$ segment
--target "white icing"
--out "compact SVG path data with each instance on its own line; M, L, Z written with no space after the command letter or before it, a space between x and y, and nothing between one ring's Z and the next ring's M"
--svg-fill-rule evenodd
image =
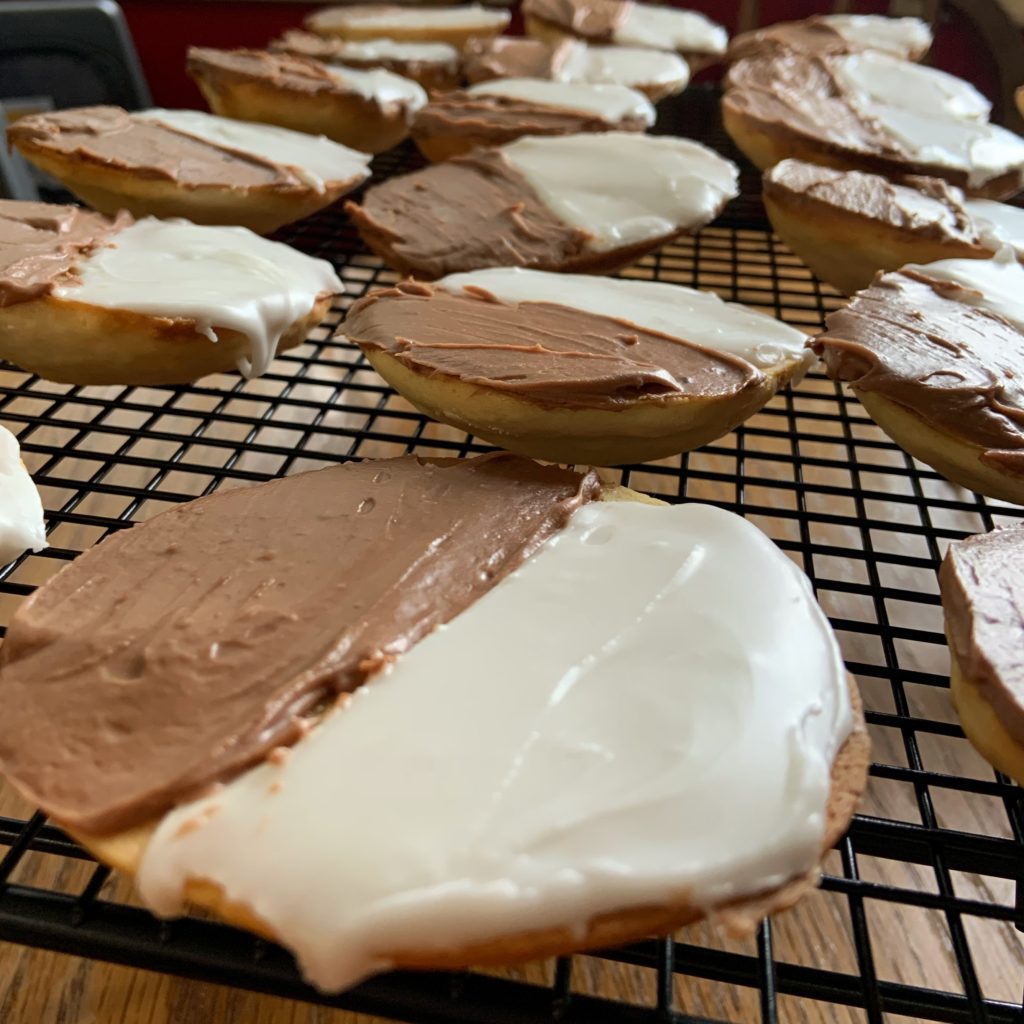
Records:
M350 149L326 138L274 126L245 122L191 110L154 109L134 113L134 117L151 120L204 141L252 155L288 167L303 181L319 192L325 192L325 182L362 181L368 177L370 156Z
M456 64L459 59L459 51L454 47L444 42L405 42L383 38L361 41L347 41L338 49L338 57L343 61L347 59L358 60L385 60L408 61L443 64Z
M591 233L587 243L590 251L606 251L672 233L683 227L699 227L713 218L721 204L737 195L738 170L735 165L699 143L675 137L656 137L633 133L611 132L550 138L524 137L502 147L510 163L524 175L544 203L565 223Z
M399 11L386 6L379 10L361 6L354 8L338 7L325 9L314 15L311 21L324 27L334 26L338 27L357 26L361 29L379 30L381 37L387 37L389 31L397 29L419 28L428 29L478 29L484 31L502 31L512 18L507 10L491 9L475 4L461 6L405 8Z
M979 122L938 117L892 106L873 104L867 112L894 137L904 145L914 162L963 171L967 174L969 185L978 186L1015 169L1024 181L1024 139L1000 126Z
M424 89L416 82L383 69L358 69L333 65L324 67L330 77L346 90L375 101L380 105L399 104L412 113L424 106L428 98Z
M964 204L983 243L996 250L1005 245L1010 246L1016 253L1019 259L1024 259L1024 209L993 201L992 200L966 200Z
M166 815L146 850L138 878L144 900L162 914L180 913L185 879L209 879L232 901L250 908L297 956L305 976L324 990L337 990L386 967L388 952L446 950L551 926L581 931L594 915L681 898L700 907L767 890L812 870L820 858L832 763L852 724L846 678L836 640L802 573L755 527L729 512L696 503L666 508L621 503L587 505L523 567L361 689L277 764L264 763L208 797Z
M647 97L633 89L619 85L571 83L519 78L508 78L469 86L468 93L501 96L586 115L596 115L613 124L628 118L641 120L647 126L654 125L656 111Z
M872 51L833 57L830 65L839 82L850 94L855 103L870 113L877 104L903 109L931 117L987 121L991 110L990 102L968 82L942 71Z
M728 41L728 35L724 28L698 12L637 2L631 5L619 26L612 31L612 39L615 43L690 53L723 54Z
M804 347L807 335L771 317L735 303L726 303L715 294L666 283L555 273L515 268L495 268L450 275L436 282L436 286L455 293L466 287L480 287L506 303L548 302L622 320L651 331L679 338L713 350L738 356L764 370L795 358L810 357Z
M305 255L284 244L264 239L245 228L199 226L186 221L145 218L116 233L111 246L98 249L79 265L79 280L58 286L53 293L58 298L109 308L125 309L155 316L196 321L196 330L217 342L217 329L231 329L246 336L250 346L248 357L240 361L239 370L249 378L263 373L274 358L278 342L287 329L311 311L320 293L342 293L344 287L328 262Z
M999 314L1024 334L1024 269L1012 248L1005 246L990 260L944 260L925 265L909 265L903 269L915 270L926 276L957 284L967 290L956 293L958 301Z
M821 18L849 42L860 47L885 52L897 57L906 58L913 54L923 54L931 47L933 36L930 27L921 19L913 17L892 18L879 15L826 15Z
M565 55L555 75L557 81L624 85L634 87L676 85L680 90L688 83L690 75L689 65L676 53L648 48L617 46L588 46L584 41L574 40L567 44Z
M47 546L42 504L39 494L27 470L20 459L20 447L14 435L0 425L0 566L6 565L26 550L39 551Z
M893 185L894 203L907 215L908 227L918 228L930 225L938 225L951 231L956 231L958 227L957 217L954 212L946 203L905 186Z

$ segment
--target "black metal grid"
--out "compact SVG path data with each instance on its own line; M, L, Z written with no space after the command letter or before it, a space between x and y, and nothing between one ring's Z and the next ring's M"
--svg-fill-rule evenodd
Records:
M821 892L760 930L755 943L731 943L698 926L676 937L549 963L526 971L383 976L339 997L324 997L303 984L285 952L224 925L194 918L162 925L132 902L127 882L116 880L40 815L0 817L0 939L412 1021L540 1022L796 1021L815 1008L821 1019L881 1021L892 1014L919 1020L1021 1022L1024 954L1024 803L1021 791L973 755L950 711L935 569L948 540L1021 518L1022 510L957 489L901 452L867 418L858 403L815 373L732 434L694 454L622 470L623 481L668 500L708 500L753 519L805 568L834 624L864 695L876 758L865 806L828 862ZM83 388L51 384L0 365L0 421L16 431L45 500L52 547L0 571L0 624L8 622L18 601L68 560L109 532L200 494L341 461L412 451L463 455L485 449L469 436L425 420L381 383L353 348L330 341L323 327L304 346L278 358L265 378L250 383L228 374L185 388ZM770 235L749 168L743 195L714 226L647 259L627 274L711 288L813 330L839 301ZM338 310L390 275L363 249L340 213L329 211L282 233L282 239L337 263L349 292ZM736 158L718 123L716 94L696 87L670 109L661 128L704 139ZM611 998L595 979L598 963L633 972L636 999ZM378 161L378 173L393 173L416 160L406 148Z

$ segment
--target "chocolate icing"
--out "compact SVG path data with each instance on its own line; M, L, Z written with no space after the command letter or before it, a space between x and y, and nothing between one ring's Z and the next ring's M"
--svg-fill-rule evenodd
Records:
M875 221L914 232L919 237L960 242L967 245L982 246L971 216L963 205L961 193L939 178L908 175L898 184L878 175L856 171L844 171L789 159L766 172L763 181L763 193L769 199L785 198L789 202L807 202L829 206ZM913 202L920 194L943 204L950 216L949 220L930 220L915 216Z
M281 37L270 42L267 49L272 53L282 53L355 68L382 68L418 81L426 88L437 88L450 87L455 83L459 70L459 61L457 57L445 61L388 57L361 58L352 54L352 43L336 37L327 38L299 30L288 30Z
M640 118L627 118L613 123L598 115L534 103L513 97L455 91L437 97L416 113L411 129L413 137L450 136L468 136L485 140L488 145L500 145L526 135L565 135L583 132L599 132L612 130L643 131L648 125Z
M0 199L0 308L30 300L50 293L56 285L73 280L77 261L105 243L108 238L131 222L131 216L123 212L113 221L99 214L76 207Z
M215 781L223 780L302 735L305 717L364 683L368 675L471 604L517 566L598 491L598 479L500 454L438 466L411 457L341 466L212 495L167 511L144 524L116 534L74 561L21 606L0 649L0 692L6 709L0 731L0 766L21 791L66 825L91 834L105 834L146 821Z
M706 398L732 396L763 381L761 372L745 360L607 316L547 302L502 303L481 288L455 293L410 281L393 288L373 292L352 305L339 332L365 349L386 352L410 369L427 376L441 374L522 397L543 406L620 410L640 400L660 401L683 396Z
M186 188L219 185L241 188L259 187L309 189L290 169L265 159L202 140L152 120L137 118L120 107L96 106L28 116L20 119L8 128L8 139L16 145L26 144L61 153L80 160L128 170L142 177L174 181Z
M583 251L587 233L562 223L541 201L523 175L497 150L478 150L417 172L393 178L366 191L361 206L349 201L345 207L365 237L383 239L407 266L416 268L418 276L438 278L450 272L496 266L556 267Z
M727 76L723 105L740 115L754 119L766 133L788 135L791 131L835 148L862 154L894 158L905 157L905 153L883 128L864 116L851 105L825 60L814 55L778 51L761 56L746 58L732 65Z
M346 86L340 79L332 76L328 67L321 61L289 54L244 49L224 50L196 47L191 47L188 52L186 68L192 78L208 82L215 92L221 91L221 83L232 82L261 83L277 90L305 95L321 95L327 93L346 96L369 107L389 106Z
M750 56L763 54L767 51L782 49L805 54L838 54L851 52L862 48L852 43L820 16L813 16L802 21L782 22L737 35L730 42L726 56L727 62L731 63Z
M984 449L981 460L1011 473L1024 474L1024 335L999 315L958 300L959 286L926 277L918 271L905 270L878 277L871 287L857 294L848 306L828 315L826 332L810 343L833 379L847 381L858 390L874 392L914 412L937 430Z
M992 706L1000 721L1016 742L1024 744L1024 561L1024 527L1016 526L972 537L950 545L939 572L939 578L947 635L958 665L967 679L980 687L983 696Z
M472 84L503 78L533 78L547 80L552 79L571 48L572 42L568 39L554 46L540 40L510 37L496 37L488 39L481 38L470 40L464 51L463 65L466 78Z
M522 9L524 17L533 17L558 27L570 30L576 35L599 41L610 41L614 31L622 22L632 5L632 0L523 0Z

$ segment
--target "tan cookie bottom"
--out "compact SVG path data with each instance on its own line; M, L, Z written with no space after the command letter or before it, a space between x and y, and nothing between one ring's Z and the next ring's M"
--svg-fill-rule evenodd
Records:
M193 75L213 113L240 120L270 124L314 135L323 135L336 142L367 153L380 153L395 146L407 137L412 113L402 104L379 105L358 95L329 92L314 93L284 89L262 80L237 80L215 75L206 77L194 70Z
M774 229L781 239L819 278L847 295L868 287L879 271L894 271L910 263L924 264L943 259L991 258L993 251L953 239L941 240L930 239L905 228L864 217L805 196L796 196L766 180L764 186L764 205Z
M349 180L327 182L323 193L307 187L282 189L273 187L241 189L220 185L186 187L174 181L148 177L114 165L73 155L54 152L45 147L20 142L18 149L31 162L59 180L93 209L110 216L127 209L134 217L154 216L161 218L181 217L198 224L246 227L260 234L267 234L327 207L360 183L362 175Z
M970 742L987 761L1000 771L1014 779L1020 785L1024 786L1024 747L1011 736L984 695L982 688L964 674L954 654L952 658L950 683L952 700L964 731Z
M648 461L689 451L718 439L756 413L781 388L804 369L803 358L792 360L764 377L762 383L731 396L711 398L673 398L660 402L642 399L617 410L556 407L546 407L516 395L439 374L427 375L410 369L388 353L363 350L373 367L393 388L425 414L507 450L544 461L611 466Z
M62 383L79 384L165 385L189 383L209 374L236 370L239 358L248 355L248 338L233 330L219 329L217 343L196 331L194 321L167 319L119 309L112 309L48 297L44 297L6 307L0 320L0 357L44 378ZM310 312L287 331L278 345L278 352L299 345L325 317L332 299L321 295Z
M1024 504L1024 477L1002 471L981 461L986 448L965 441L932 427L913 411L876 393L851 387L870 416L898 445L915 458L929 465L949 480L983 495L1018 504Z
M682 896L661 906L628 908L594 918L584 935L562 928L516 934L459 948L436 950L397 949L373 951L375 958L396 968L453 969L481 965L502 966L609 945L617 945L656 934L666 934L709 915L717 918L730 933L750 934L764 916L789 908L817 883L817 869L769 892L711 907L697 907ZM822 857L846 831L866 782L870 748L856 685L850 680L850 697L855 715L855 728L839 752L833 766ZM99 838L80 835L75 837L102 861L119 870L133 875L139 868L148 841L157 822L114 836ZM227 921L274 940L273 930L247 907L226 900L219 886L196 878L187 884L187 896L194 904L212 911ZM660 504L649 497L615 485L604 493L601 500L629 500Z

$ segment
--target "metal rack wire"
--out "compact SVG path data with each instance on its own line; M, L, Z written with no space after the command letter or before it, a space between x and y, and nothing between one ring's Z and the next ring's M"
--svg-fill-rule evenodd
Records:
M757 521L807 571L842 640L848 666L861 685L876 756L866 804L827 863L822 890L760 930L755 943L734 943L701 926L675 937L548 963L526 971L386 975L338 997L325 997L304 985L284 951L224 925L196 918L161 924L134 903L129 890L41 816L0 803L0 939L412 1021L515 1022L795 1021L808 1019L881 1021L891 1015L919 1020L1003 1024L1024 1021L1024 801L1021 790L986 766L967 745L948 705L945 649L934 572L948 540L1019 519L1023 510L957 489L901 452L868 419L856 401L815 373L732 434L694 454L622 470L624 482L666 499L711 501ZM15 430L44 497L53 547L0 572L0 624L8 622L19 600L81 550L107 534L202 493L342 461L407 452L462 455L484 449L468 436L426 420L384 386L352 347L331 341L329 324L251 383L227 374L184 388L80 388L48 383L0 365L0 421ZM840 298L818 284L769 232L749 168L742 195L711 228L667 247L627 273L713 289L813 331ZM349 293L332 316L376 283L395 280L363 249L340 213L329 211L282 233L282 239L337 263ZM697 87L667 111L660 129L700 138L736 157L717 121L716 94ZM610 997L594 973L611 969L635 972L637 998ZM412 152L401 149L378 161L379 175L412 166ZM908 951L903 929L913 927L917 948Z

